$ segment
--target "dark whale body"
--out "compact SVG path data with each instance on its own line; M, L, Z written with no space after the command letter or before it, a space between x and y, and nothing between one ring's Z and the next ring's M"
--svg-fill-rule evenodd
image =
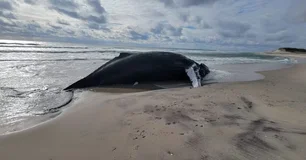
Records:
M210 72L207 66L203 64L199 64L192 60L182 55L168 52L149 52L147 53L132 54L130 53L122 53L117 57L113 59L106 63L89 75L66 88L65 90L78 89L82 88L110 86L115 85L126 85L145 84L157 82L184 81L188 82L192 82L194 87L198 87L197 82L193 82L190 76L186 73L190 71L193 76L193 79L198 79L200 82Z

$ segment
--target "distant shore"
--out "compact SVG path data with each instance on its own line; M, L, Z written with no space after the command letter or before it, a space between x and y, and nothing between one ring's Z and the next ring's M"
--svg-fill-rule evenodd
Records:
M275 56L282 56L289 57L302 58L306 58L306 49L305 51L302 49L296 50L293 52L290 50L286 50L281 48L279 49L278 49L274 51L269 52L265 52L263 53L269 54Z
M24 159L39 160L44 159L63 160L72 159L76 160L93 159L178 159L289 159L302 160L306 159L306 111L305 107L306 87L306 64L298 64L293 67L272 71L260 72L266 78L258 81L211 84L200 88L191 89L187 87L172 89L127 93L105 93L97 90L93 92L89 91L82 94L81 98L76 101L58 117L41 125L16 133L0 136L0 159Z

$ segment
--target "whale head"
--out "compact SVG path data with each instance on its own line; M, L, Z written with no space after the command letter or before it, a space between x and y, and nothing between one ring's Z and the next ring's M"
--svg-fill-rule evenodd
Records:
M204 64L202 62L199 66L199 73L202 80L203 80L206 75L210 73L210 72L209 68Z
M186 69L185 70L192 84L192 85L194 88L202 86L202 81L205 79L206 75L210 73L210 71L206 65L205 64L201 64L195 63L194 64Z

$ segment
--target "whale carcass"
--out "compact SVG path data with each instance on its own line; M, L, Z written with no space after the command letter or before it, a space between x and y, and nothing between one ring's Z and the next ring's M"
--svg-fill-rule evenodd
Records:
M168 52L149 52L147 53L122 53L117 57L109 61L93 72L86 77L76 82L65 89L66 90L86 88L95 87L101 87L119 85L130 85L132 86L136 84L153 84L159 82L173 82L177 81L190 83L193 87L197 87L201 86L204 79L206 75L210 73L209 68L204 64L200 64L182 55L174 53Z

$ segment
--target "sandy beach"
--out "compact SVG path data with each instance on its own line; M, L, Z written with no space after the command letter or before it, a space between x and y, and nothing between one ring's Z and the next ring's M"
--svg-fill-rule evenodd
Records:
M113 160L134 159L138 160L181 159L193 159L197 160L216 159L287 159L302 160L306 159L306 68L306 64L298 64L293 67L280 70L261 72L266 79L250 82L245 82L210 84L200 88L192 89L188 87L172 89L127 93L108 93L87 91L59 116L45 123L23 131L0 136L0 160L75 160L94 159Z
M297 52L293 53L285 51L279 50L280 49L273 51L269 52L265 52L262 54L267 54L275 56L290 57L299 58L297 59L301 58L305 60L306 56L306 53L304 52Z

